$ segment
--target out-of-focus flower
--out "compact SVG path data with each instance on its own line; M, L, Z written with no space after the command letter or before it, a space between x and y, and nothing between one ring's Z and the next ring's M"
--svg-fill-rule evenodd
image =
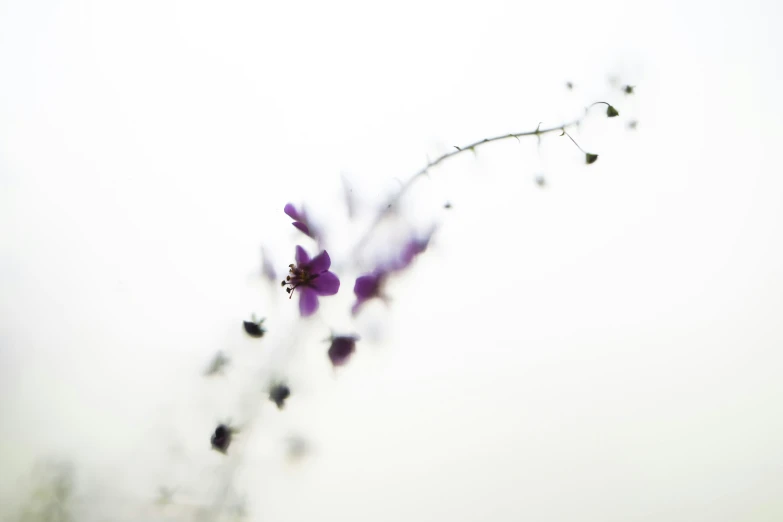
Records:
M286 385L282 383L277 383L270 388L269 395L269 399L277 405L278 409L283 409L285 401L289 397L291 393L290 388Z
M408 267L416 256L424 252L429 244L430 236L422 239L416 238L411 239L404 245L398 262L392 267L396 270L402 270Z
M284 208L285 213L295 221L291 224L309 237L313 238L314 234L308 221L306 213L302 210L297 210L292 203L288 203Z
M331 265L330 257L325 250L312 259L301 246L296 246L295 264L289 265L289 274L282 283L290 297L298 288L300 295L299 307L301 316L311 316L319 307L318 297L334 295L338 292L340 285L339 278L333 273L328 271Z
M382 287L388 272L381 269L377 269L371 273L361 276L357 278L354 287L354 292L357 299L352 308L352 313L356 314L364 303L370 299L382 297Z
M224 424L219 424L215 430L211 438L211 444L213 449L224 454L226 453L232 439L233 429Z
M359 339L355 336L336 336L331 338L331 344L328 350L328 356L331 362L334 367L345 365L355 351L356 341Z
M357 299L352 308L352 312L355 316L364 303L374 298L383 298L383 286L385 281L390 274L406 269L412 262L416 256L424 252L429 244L431 234L423 238L412 238L406 242L397 257L384 265L377 268L370 273L361 276L357 278L354 286L354 292Z

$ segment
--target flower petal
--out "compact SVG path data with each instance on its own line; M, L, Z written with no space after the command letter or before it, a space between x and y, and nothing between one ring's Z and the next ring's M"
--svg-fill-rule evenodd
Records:
M312 237L309 229L306 224L303 223L298 221L293 221L292 225L308 236Z
M361 276L356 279L354 290L355 295L361 300L369 299L378 295L379 288L380 286L381 274L374 273Z
M296 248L296 252L295 259L298 266L304 265L310 262L310 258L307 253L301 246L297 245Z
M319 306L318 295L314 289L307 287L301 287L299 306L301 316L306 317L311 315L316 312Z
M334 295L338 292L340 285L340 280L334 273L326 271L319 274L315 279L311 280L309 284L311 288L313 288L319 296L327 296Z
M304 221L303 214L299 213L296 209L293 204L289 203L284 207L284 212L295 221Z
M310 261L309 265L311 273L318 274L327 271L331 265L331 261L329 255L327 251L323 251Z

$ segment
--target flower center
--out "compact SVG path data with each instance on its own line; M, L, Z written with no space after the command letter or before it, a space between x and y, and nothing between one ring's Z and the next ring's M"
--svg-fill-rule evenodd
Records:
M291 263L289 266L289 275L286 276L286 279L281 282L281 286L285 287L286 292L289 294L289 299L291 298L296 288L301 285L306 285L318 276L317 274L312 274L308 267L297 267Z

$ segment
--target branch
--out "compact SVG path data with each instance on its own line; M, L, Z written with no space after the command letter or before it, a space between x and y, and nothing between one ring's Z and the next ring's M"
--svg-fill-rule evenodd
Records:
M429 162L426 166L414 174L388 202L377 216L367 230L361 237L354 248L354 255L358 254L367 242L376 228L391 211L392 207L396 205L418 178L426 174L429 169L438 165L446 160L468 151L474 151L479 147L486 144L511 138L517 138L533 136L539 137L542 135L558 131L564 132L566 128L578 125L584 117L583 117L564 124L544 129L540 129L540 124L535 130L502 135L481 140L462 147L455 146L455 150L446 153L434 160ZM586 117L589 108L585 112Z

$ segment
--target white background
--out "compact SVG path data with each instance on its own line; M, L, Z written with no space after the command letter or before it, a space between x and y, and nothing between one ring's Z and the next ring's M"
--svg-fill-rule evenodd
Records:
M25 501L35 463L51 458L72 462L76 486L72 507L79 520L190 520L194 509L226 514L242 497L250 520L461 521L770 521L783 519L783 325L781 136L779 2L471 2L431 0L385 4L342 0L323 2L30 1L0 2L0 512L7 518ZM348 315L355 266L366 270L372 257L352 258L350 245L377 205L429 159L475 139L562 123L597 99L615 103L621 118L592 117L573 137L601 157L588 168L573 143L553 135L542 143L505 141L445 164L419 183L408 209L414 227L441 224L428 253L389 286L390 307L373 304L353 323ZM299 320L281 289L259 278L262 244L282 273L302 240L281 210L286 202L303 203L329 228L328 245L344 285L311 321ZM362 334L356 358L338 373L330 369L322 341L332 330ZM227 458L209 449L209 433L227 418L242 428ZM263 389L271 376L287 377L295 391L284 413L263 400ZM361 206L356 228L345 226L341 176L350 180ZM245 338L239 323L253 313L267 317L270 334L260 342ZM206 379L200 373L218 349L233 357L225 375ZM306 438L309 450L298 462L286 457L285 439ZM159 487L176 488L172 506L153 506ZM608 77L637 86L632 98L610 85ZM532 180L540 172L549 182L543 191ZM624 128L630 118L639 118L636 132Z

